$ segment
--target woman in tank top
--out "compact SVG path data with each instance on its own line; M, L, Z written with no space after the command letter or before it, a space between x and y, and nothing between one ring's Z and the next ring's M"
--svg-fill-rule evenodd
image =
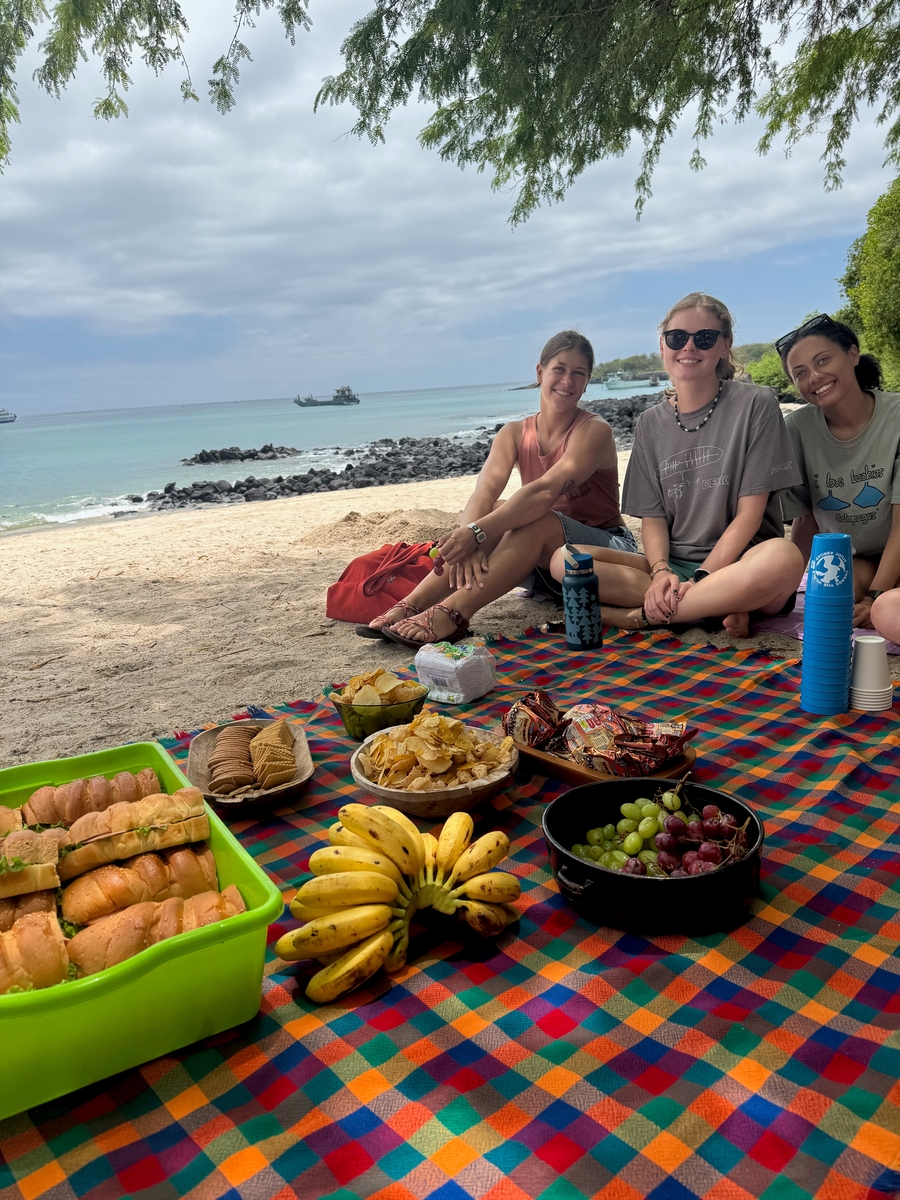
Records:
M660 352L671 383L663 402L640 415L623 489L623 509L641 520L645 556L630 556L629 564L586 545L576 549L592 553L599 583L604 623L634 629L677 623L691 625L718 617L731 637L747 637L751 611L774 615L791 607L804 568L801 554L785 537L779 492L802 481L793 449L773 390L734 380L736 365L732 357L732 318L724 303L703 293L691 293L671 308L660 327ZM552 573L560 579L565 569L561 554L554 555Z
M440 566L399 603L357 631L363 636L382 636L412 648L435 641L456 641L467 633L469 622L477 611L523 581L537 568L548 570L553 553L568 541L606 547L612 552L633 551L636 545L619 512L616 445L608 422L577 407L591 376L594 358L592 345L578 332L567 331L554 336L543 349L537 371L540 394L540 412L521 421L509 422L499 431L457 528L439 538ZM506 502L499 499L517 465L523 486Z

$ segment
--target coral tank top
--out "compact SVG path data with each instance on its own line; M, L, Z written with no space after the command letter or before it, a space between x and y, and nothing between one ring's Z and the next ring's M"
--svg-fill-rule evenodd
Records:
M618 470L598 468L588 479L573 487L554 504L554 509L586 525L602 528L621 526L623 522L619 506ZM573 431L593 415L584 410L579 410L571 427L556 449L551 454L541 455L536 429L536 414L524 419L522 436L518 451L518 465L523 486L540 478L564 456Z

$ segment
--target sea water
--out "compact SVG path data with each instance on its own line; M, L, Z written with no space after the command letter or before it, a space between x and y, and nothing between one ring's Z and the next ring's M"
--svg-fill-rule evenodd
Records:
M459 436L469 439L497 424L537 410L537 392L511 383L454 388L360 394L360 405L301 409L288 398L19 416L15 423L0 424L0 531L95 519L122 509L148 507L126 502L127 495L161 490L168 481L180 485L203 479L234 481L252 474L263 476L296 474L313 466L341 470L348 461L345 451L385 437ZM251 461L185 466L180 461L201 451L234 446L257 449L268 443L298 448L298 456L272 461ZM588 398L630 395L592 384ZM646 383L634 386L634 394L647 390Z

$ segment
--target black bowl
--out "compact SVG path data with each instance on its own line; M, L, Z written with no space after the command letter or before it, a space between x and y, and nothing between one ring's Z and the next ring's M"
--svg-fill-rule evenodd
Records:
M563 897L581 913L602 925L641 933L668 932L696 935L733 928L749 917L749 904L759 890L761 852L765 833L761 821L742 801L722 791L690 782L682 787L683 805L701 811L705 804L715 804L724 812L734 813L741 825L748 820L749 847L743 858L706 874L684 878L664 878L623 874L589 863L570 852L574 843L584 843L588 829L621 820L620 805L644 797L652 799L662 791L659 779L641 777L600 781L573 788L549 804L544 811L542 825L553 872Z

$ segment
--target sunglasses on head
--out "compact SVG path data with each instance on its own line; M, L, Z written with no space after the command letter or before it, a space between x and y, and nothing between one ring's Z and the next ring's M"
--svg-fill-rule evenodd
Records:
M820 330L831 330L839 327L827 314L821 313L804 322L801 326L778 339L774 343L776 351L783 359L797 341Z
M680 350L686 346L689 340L693 339L694 345L697 350L704 351L711 349L716 343L719 337L723 335L721 330L711 329L702 329L693 333L679 329L671 329L664 331L662 336L668 349L676 351Z

